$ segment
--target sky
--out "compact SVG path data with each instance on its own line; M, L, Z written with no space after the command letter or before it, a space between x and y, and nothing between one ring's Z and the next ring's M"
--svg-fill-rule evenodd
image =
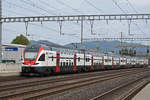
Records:
M135 13L141 14L145 13L150 14L150 0L2 0L2 13L3 17L8 17L41 16L67 15L79 15L88 14L88 15L92 14L96 15L107 14L137 14ZM59 27L59 23L57 22L32 22L28 23L28 29L26 30L25 25L25 23L3 23L3 32L2 39L3 43L9 43L17 36L21 34L25 35L26 31L27 32L30 36L27 37L31 40L48 40L52 42L64 45L69 43L80 42L80 22L63 22L62 25L62 33L64 33L64 35L60 35ZM94 21L94 25L93 32L96 34L94 35L91 34L91 26L89 21L84 21L84 38L106 38L111 37L113 38L120 37L120 33L123 32L123 37L131 37L135 38L137 37L150 38L150 21L141 20L131 21L131 34L133 34L134 35L129 35L128 30L128 21L108 21L108 23L105 21ZM147 44L148 46L149 42L140 41L140 43ZM119 9L117 5L119 5L120 9ZM122 8L123 11L121 11ZM135 41L130 41L133 42Z

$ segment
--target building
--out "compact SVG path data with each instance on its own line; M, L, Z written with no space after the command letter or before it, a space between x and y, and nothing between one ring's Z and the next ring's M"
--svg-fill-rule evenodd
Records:
M23 51L26 46L22 45L14 44L2 44L2 61L3 63L8 62L10 62L21 63L22 59L22 57Z

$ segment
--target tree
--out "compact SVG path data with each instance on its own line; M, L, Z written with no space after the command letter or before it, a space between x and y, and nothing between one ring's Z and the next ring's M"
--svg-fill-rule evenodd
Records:
M119 54L129 56L136 56L136 50L133 50L129 49L131 50L125 49L121 49L119 52Z
M30 42L26 37L21 34L21 35L16 37L16 38L10 43L15 44L28 45L30 44Z
M96 45L96 51L100 51L100 46Z

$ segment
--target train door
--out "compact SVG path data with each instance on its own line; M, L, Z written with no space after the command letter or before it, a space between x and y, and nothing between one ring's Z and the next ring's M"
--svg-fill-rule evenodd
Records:
M120 68L121 60L120 62L121 58L119 56L119 60L117 61L119 61L118 68Z
M112 57L112 69L114 69L114 57Z
M94 66L93 64L94 60L93 62L94 59L92 54L91 57L91 70L94 70ZM96 67L96 66L95 65L95 67Z
M104 67L104 56L102 56L102 66L101 68L103 71Z
M74 57L74 63L73 70L76 71L77 71L77 65L76 67L77 61L77 56L75 52Z
M56 72L60 72L60 53L58 51L56 54Z
M127 67L128 62L127 64L127 58L125 58L126 62L125 66L126 65L127 68L128 66Z

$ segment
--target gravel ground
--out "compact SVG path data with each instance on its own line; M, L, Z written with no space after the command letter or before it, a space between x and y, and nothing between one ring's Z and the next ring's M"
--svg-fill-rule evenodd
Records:
M84 75L85 76L91 74L92 75L93 74L100 73L98 74L103 74L104 75L105 74L114 72L114 73L119 71L124 70L122 69L120 70L115 70L109 71L111 70L107 71L103 71L93 72L82 73L72 74L68 74L62 75L64 74L58 75L54 75L47 77L27 77L27 79L21 80L17 81L19 80L14 80L7 82L0 82L0 86L10 85L15 84L19 84L23 83L32 82L38 81L41 80L39 81L46 80L50 80L60 78L73 77L74 76L78 77L79 76L80 78L80 75ZM5 77L0 77L1 80L2 78L2 81ZM10 78L13 76L9 77L7 77L5 78Z
M149 84L139 92L136 96L131 99L133 100L150 100L150 84Z
M51 100L87 100L92 98L106 91L110 90L110 89L115 87L124 83L127 83L135 80L139 78L139 77L143 77L145 74L141 73L143 74L138 75L134 75L126 77L125 76L120 78L107 81L99 83L98 83L91 85L80 88L74 89L75 90L70 90L57 95L52 96L44 99ZM88 75L98 73L101 75L106 75L113 72L115 73L121 71L119 70L115 70L111 71L105 71L99 72L85 73L62 75L55 76L49 77L31 77L24 80L22 80L16 81L18 80L7 82L0 82L0 86L2 87L6 85L22 83L33 82L37 81L48 80L60 78L69 77L74 77L72 76L79 77L77 76L81 77L81 75L85 76ZM17 90L12 90L8 92L0 92L0 96L5 96L9 94L13 94L20 93L20 91L23 92L31 90L37 90L37 88L38 86L38 89L43 88L45 88L50 87L62 84L64 84L68 81L63 81L65 82L58 82L57 84L53 84L53 82L50 83L46 85L35 86L26 88L20 88L20 89L16 91ZM129 70L127 69L121 69L124 70ZM134 68L133 70L135 70ZM70 81L72 81L71 79Z
M92 99L92 98L101 94L113 88L122 84L129 84L127 83L132 82L147 75L150 75L150 73L148 72L144 72L146 73L135 74L137 75L124 76L117 79L114 79L99 83L98 83L91 85L76 89L67 91L64 92L56 95L50 96L52 97L46 97L42 99L44 100L87 100Z
M111 71L107 71L103 72L99 72L87 73L74 74L64 75L60 76L62 75L58 76L48 77L37 78L33 77L35 78L30 77L29 79L21 80L17 81L16 79L16 81L6 82L1 82L0 85L2 88L6 85L14 84L18 83L16 84L21 83L19 84L23 83L32 82L39 81L40 79L40 81L44 80L48 80L60 78L69 77L73 77L73 76L77 77L82 75L85 76L88 74L89 75L90 74L94 74L98 73L104 75L106 75L106 73L111 73ZM10 94L12 95L13 94L26 92L30 90L35 90L44 88L56 86L64 84L67 82L68 84L68 82L72 82L72 80L68 81L60 82L54 83L56 84L50 83L45 85L41 85L39 83L40 87L39 87L36 85L31 87L21 88L16 91L17 90L9 90L9 92L6 91L5 93L5 91L1 92L0 91L0 96L6 96ZM116 71L118 70L114 71L114 72L118 72Z

